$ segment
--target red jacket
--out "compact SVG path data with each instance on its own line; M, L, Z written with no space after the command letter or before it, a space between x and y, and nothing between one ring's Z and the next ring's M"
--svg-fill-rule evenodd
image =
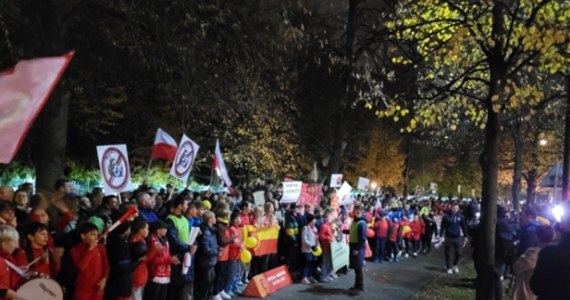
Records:
M170 283L170 276L171 272L170 265L171 256L169 250L169 246L168 241L163 245L159 240L156 235L151 235L148 246L149 250L147 255L148 267L148 278L154 282L162 284L166 284Z
M334 236L332 227L331 223L327 221L322 224L319 230L319 238L320 244L323 250L329 250L331 247L331 239L334 239Z
M253 214L249 213L245 213L244 212L240 213L241 220L241 224L242 228L244 226L253 225L254 223L254 221Z
M16 265L14 258L10 255L4 252L0 252L0 289L10 289L15 290L20 277L17 273L10 268L6 262L6 260Z
M236 260L240 258L241 248L242 242L243 242L241 230L239 227L232 225L229 228L229 232L230 236L236 237L239 241L240 242L234 242L229 245L229 250L228 259L231 260Z
M50 259L40 258L35 264L31 266L30 271L36 272L52 277L52 269L50 265ZM15 256L16 265L20 267L28 265L30 261L28 261L27 254L25 248L19 250ZM32 249L33 259L40 257L44 253L45 249ZM50 253L52 251L48 250Z
M91 250L88 249L88 244L81 243L71 249L71 255L73 262L76 267L78 272L76 280L75 296L74 297L75 300L92 300L103 299L104 294L104 290L99 289L98 284L103 278L109 278L109 265L105 247L101 244Z
M400 229L400 225L401 224L392 222L392 223L389 230L389 240L393 242L397 242L399 239Z
M412 221L409 225L411 229L410 238L410 239L415 241L420 240L421 234L421 225L419 221Z
M139 266L135 269L132 276L133 276L133 286L137 288L145 286L148 280L148 275L147 260L145 257L145 260L141 262ZM130 243L140 242L147 243L144 239L140 237L132 236L130 239Z
M390 225L388 220L384 218L377 220L375 224L374 225L375 237L378 238L385 238L388 236L388 232L389 228Z

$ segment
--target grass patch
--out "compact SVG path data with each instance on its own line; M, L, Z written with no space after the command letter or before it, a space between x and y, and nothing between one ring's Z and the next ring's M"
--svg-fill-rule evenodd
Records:
M433 281L412 297L412 299L423 300L458 300L475 299L475 283L476 273L472 262L469 260L464 264L462 265L459 274L449 275L447 273L443 273Z

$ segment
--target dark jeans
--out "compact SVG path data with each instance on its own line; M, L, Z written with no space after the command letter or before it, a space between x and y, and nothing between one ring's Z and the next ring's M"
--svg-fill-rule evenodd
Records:
M383 261L384 257L384 254L385 238L380 238L376 237L375 240L375 251L374 260L379 261Z
M412 240L412 249L413 253L415 253L417 254L418 250L419 252L419 247L420 241L418 240Z
M295 243L288 241L289 244L286 255L287 255L287 264L289 268L289 272L293 275L295 273L299 273L301 268L301 252L299 246L294 244Z
M216 295L226 288L228 284L229 280L229 276L228 278L229 272L230 262L228 261L218 261L218 262L215 267L215 273L216 275L215 280L215 284L213 294Z
M364 288L363 283L363 268L356 268L354 269L355 273L355 279L354 288L361 290Z
M432 241L433 233L427 233L423 235L422 234L421 240L422 238L422 252L424 249L428 253L432 252L431 251L431 245Z
M396 258L398 251L398 244L399 243L388 240L387 245L388 251L388 255L390 259L392 255L395 259Z
M196 265L195 273L194 290L194 300L209 300L210 292L213 286L215 278L215 272L214 267L207 267Z
M444 243L445 257L447 269L451 269L450 258L451 250L453 247L454 253L453 266L457 265L461 256L461 249L460 238L452 239L447 237Z
M167 285L167 291L168 289L167 295L167 299L169 300L173 300L182 299L184 292L184 285L173 285L172 283ZM146 289L145 292L146 294Z
M167 298L168 284L160 284L150 281L146 284L146 285L144 289L143 300L166 300Z
M409 250L409 238L404 238L403 241L403 251L404 249L403 253L405 254L408 254Z

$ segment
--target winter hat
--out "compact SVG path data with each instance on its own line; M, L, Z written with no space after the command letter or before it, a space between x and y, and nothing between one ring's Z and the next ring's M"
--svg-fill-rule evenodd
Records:
M104 222L100 217L94 216L90 216L92 217L88 218L87 222L94 224L97 227L99 235L100 234L102 234L105 226Z

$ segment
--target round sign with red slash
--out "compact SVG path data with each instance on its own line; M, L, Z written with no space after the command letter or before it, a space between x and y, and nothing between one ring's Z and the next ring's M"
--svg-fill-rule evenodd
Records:
M184 141L179 148L176 156L174 162L175 166L174 171L177 177L182 177L187 175L191 170L195 155L195 151L193 143L190 141Z
M120 150L114 147L110 147L106 149L102 156L101 169L103 174L103 178L109 187L115 190L119 191L123 189L127 186L129 177L129 168L127 159Z

